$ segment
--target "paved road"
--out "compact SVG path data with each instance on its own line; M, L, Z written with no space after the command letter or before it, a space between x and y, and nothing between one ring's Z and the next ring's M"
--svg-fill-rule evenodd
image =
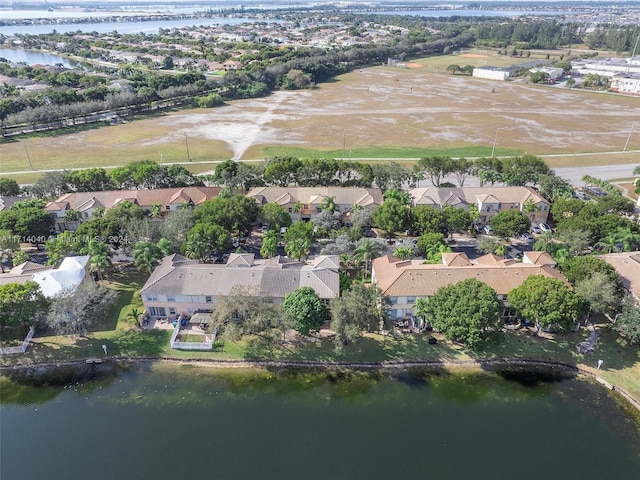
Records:
M640 166L640 151L634 151L638 154L637 159L637 163L608 165L604 166L588 166L555 168L554 170L557 175L562 178L577 186L582 185L582 176L587 175L604 180L610 180L633 177L632 173L635 166ZM53 169L49 170L31 170L11 172L0 172L0 175L22 174L35 173L46 173L64 170L66 169ZM374 160L386 162L393 161L412 160L410 159L368 159L354 158L350 160ZM199 164L212 164L212 171L203 173L213 173L216 165L222 162L218 161L210 161L206 162L196 162ZM465 186L478 186L478 181L474 178L470 178L465 182ZM431 185L428 181L422 181L417 185L421 187L427 187ZM241 162L254 162L260 160L238 160ZM186 165L193 165L193 163L180 162L177 164ZM444 179L452 183L456 183L454 178ZM81 170L87 167L80 168L70 168L65 170ZM551 155L539 155L540 158L551 157ZM115 168L115 166L102 167L108 169ZM170 166L173 163L162 163ZM581 154L575 154L571 156L578 156Z

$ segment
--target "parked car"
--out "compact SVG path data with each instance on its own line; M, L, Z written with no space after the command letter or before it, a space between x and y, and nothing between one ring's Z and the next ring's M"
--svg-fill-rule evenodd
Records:
M582 200L589 201L591 198L585 193L581 191L575 191L574 194L575 198L581 199Z
M526 232L521 235L521 239L524 241L529 243L534 241L534 238L530 233Z
M474 223L473 226L474 231L477 233L481 233L483 232L483 228L481 224L478 224Z
M550 226L545 223L540 223L539 226L539 228L543 233L552 232L552 230Z
M485 225L483 229L485 234L492 235L494 233L492 227L489 225Z
M283 226L280 230L280 234L283 235L287 232L288 228Z
M604 190L599 187L595 186L590 186L585 188L586 191L590 194L596 196L605 196L608 194Z
M539 234L543 232L541 230L538 224L532 224L530 230L531 228L531 232L535 234Z
M269 227L269 225L265 224L264 223L261 227L261 231L262 233L266 233L268 231Z
M234 248L238 248L240 243L238 238L233 238L232 241L232 245Z

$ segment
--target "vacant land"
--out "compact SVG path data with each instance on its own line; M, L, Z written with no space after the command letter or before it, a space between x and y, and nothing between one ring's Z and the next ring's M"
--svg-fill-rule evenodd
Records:
M629 136L628 150L640 150L640 128L632 131L634 119L640 118L640 98L529 84L524 80L500 82L444 73L444 66L454 63L475 65L522 62L532 59L497 56L489 51L474 51L464 56L437 57L412 61L409 69L384 66L358 70L312 90L275 93L267 98L235 101L215 109L186 110L82 132L31 138L0 144L0 173L30 170L29 158L35 170L97 166L110 166L143 159L168 162L196 162L235 159L258 159L277 154L342 156L356 158L412 158L438 153L469 156L489 156L494 142L496 155L528 154L561 156L547 159L552 166L586 165L587 158L570 156L577 153L621 151ZM638 160L628 153L588 157L589 164L632 163Z

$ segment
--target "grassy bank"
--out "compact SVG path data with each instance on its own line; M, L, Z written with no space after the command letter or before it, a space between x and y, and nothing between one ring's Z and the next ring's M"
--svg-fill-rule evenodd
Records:
M509 359L557 362L574 366L596 373L610 383L623 388L636 398L640 399L640 348L626 344L622 338L604 325L596 354L586 356L578 354L577 346L589 333L583 329L579 332L551 337L533 336L527 331L508 332L501 343L481 352L473 352L445 340L438 334L432 335L439 340L435 345L428 343L428 336L419 335L383 336L375 334L366 335L359 343L346 347L342 353L336 353L331 338L315 338L290 344L272 351L257 346L251 341L232 342L221 339L215 343L213 351L203 352L190 352L171 349L169 345L171 330L144 330L139 328L130 314L135 307L142 313L142 302L139 292L146 279L145 275L131 271L110 277L108 286L119 292L118 298L100 325L95 326L91 332L82 337L56 336L36 337L24 355L4 356L0 359L0 365L39 363L104 357L102 345L107 345L108 356L125 358L136 357L213 360L246 360L259 359L314 362L351 362L355 363L419 361L430 362L455 362ZM603 367L597 371L597 360L603 360Z

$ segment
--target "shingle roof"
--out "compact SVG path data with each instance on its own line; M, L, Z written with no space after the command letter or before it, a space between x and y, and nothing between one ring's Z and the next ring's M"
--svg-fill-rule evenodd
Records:
M559 279L565 280L562 274L549 266L517 263L506 265L499 262L492 264L477 264L458 266L450 266L442 264L424 264L419 261L408 261L400 262L396 259L387 255L373 260L373 273L376 283L385 295L392 296L413 296L424 297L431 296L441 287L454 284L469 278L475 278L491 287L499 294L506 295L513 289L519 287L530 275L542 275Z
M414 205L452 205L486 203L507 203L524 205L529 199L536 203L542 202L549 203L531 187L516 186L514 187L468 187L446 188L427 187L417 188L410 190Z
M246 287L254 293L281 299L288 293L302 286L311 286L321 298L331 298L339 296L339 275L337 269L326 268L278 259L259 262L253 260L253 255L238 255L231 257L226 265L210 264L202 264L174 255L163 259L161 263L154 271L141 291L145 293L204 296L226 296L231 294L235 287L240 286Z
M218 195L220 187L182 187L178 188L143 190L129 190L94 192L76 192L63 195L53 202L48 203L44 210L60 210L66 207L77 210L89 208L91 204L103 206L108 209L126 200L137 204L144 208L150 208L156 203L164 205L172 205L186 203L190 201L197 205Z
M323 204L327 197L335 197L335 204L344 205L361 205L359 206L380 205L382 202L382 193L380 189L376 188L350 187L257 187L250 190L246 196L255 198L260 203L268 203L275 202L281 205L292 204L298 201L304 204Z
M601 258L614 267L616 270L624 287L633 294L636 298L640 298L640 251L633 252L615 253L599 255L599 258Z

